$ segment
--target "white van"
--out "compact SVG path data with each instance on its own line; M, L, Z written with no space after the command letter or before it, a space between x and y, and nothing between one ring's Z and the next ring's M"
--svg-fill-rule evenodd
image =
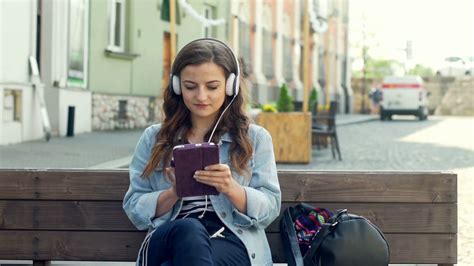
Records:
M425 120L428 116L428 94L424 87L422 78L418 76L404 76L400 77L394 76L384 77L382 88L382 99L380 103L380 120L391 119L393 114L406 115L413 115L417 116L419 120Z

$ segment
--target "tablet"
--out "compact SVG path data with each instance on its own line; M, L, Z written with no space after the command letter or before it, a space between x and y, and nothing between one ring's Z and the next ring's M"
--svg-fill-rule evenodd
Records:
M173 149L173 155L176 183L176 189L178 197L184 197L208 195L215 195L219 194L215 187L200 183L195 180L193 176L196 170L203 170L206 166L220 163L219 162L219 149L217 145L213 143L199 143L195 144L187 144L175 146Z

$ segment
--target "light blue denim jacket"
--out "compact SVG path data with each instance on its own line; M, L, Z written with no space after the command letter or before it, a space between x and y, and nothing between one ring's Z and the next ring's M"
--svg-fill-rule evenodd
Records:
M217 214L224 224L244 243L252 265L272 265L271 253L264 229L279 215L281 206L281 193L278 180L271 136L264 128L251 124L249 130L249 136L253 149L253 153L249 163L252 178L246 178L232 170L233 178L244 187L247 199L247 213L243 214L236 209L226 196L222 194L209 197ZM156 205L160 194L170 186L163 174L162 170L155 170L151 177L145 179L140 177L144 168L150 157L151 150L155 142L155 137L162 125L151 125L145 130L138 143L131 163L129 167L130 175L130 185L123 201L123 207L130 220L140 230L151 230L163 224L176 218L182 206L182 202L180 199L169 212L159 218L155 218ZM230 164L229 150L232 140L226 132L219 143L220 163Z

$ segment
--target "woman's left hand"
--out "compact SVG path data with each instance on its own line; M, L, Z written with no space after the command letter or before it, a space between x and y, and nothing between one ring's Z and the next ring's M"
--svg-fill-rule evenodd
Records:
M233 192L236 189L240 188L240 186L233 178L229 166L226 164L216 164L205 167L205 170L199 170L195 172L194 178L199 182L215 187L220 193L229 194Z

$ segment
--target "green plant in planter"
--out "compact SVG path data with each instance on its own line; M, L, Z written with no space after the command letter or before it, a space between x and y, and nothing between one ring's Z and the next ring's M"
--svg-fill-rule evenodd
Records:
M279 112L290 112L294 110L293 100L289 93L287 85L284 83L283 83L280 89L280 92L279 97L277 103L277 108Z
M309 109L312 113L316 113L317 112L318 98L318 92L315 87L313 87L310 95L309 102Z

